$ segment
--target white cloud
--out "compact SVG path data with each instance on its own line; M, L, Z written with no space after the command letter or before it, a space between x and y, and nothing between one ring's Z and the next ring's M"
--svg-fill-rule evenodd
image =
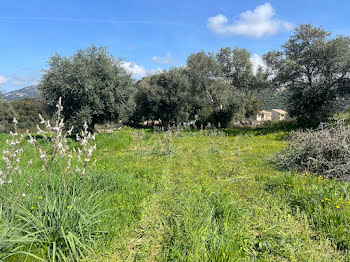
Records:
M130 73L137 78L141 78L147 76L160 73L164 70L163 69L159 67L155 68L156 69L147 70L142 66L138 65L134 62L121 61L121 65Z
M167 52L165 56L163 57L157 56L153 56L152 59L153 62L166 65L169 64L173 63L173 58L170 52Z
M3 84L7 83L8 80L5 76L1 75L0 76L0 85Z
M20 87L21 89L23 87L37 84L38 82L39 77L34 75L30 76L20 75L15 74L13 75L6 76L4 75L0 75L0 86L1 84L3 88L11 90L15 89Z
M32 76L14 75L8 78L8 83L12 85L13 86L21 87L30 85L34 85L38 83L38 81L37 77L33 76Z
M266 65L263 60L262 57L256 54L253 54L250 59L253 65L253 70L254 74L256 74L258 67L261 66L265 69L266 67Z
M123 66L128 72L137 77L143 77L147 75L147 70L142 66L137 65L135 62L131 62L121 61L122 68Z
M275 18L275 11L269 2L264 4L256 7L253 11L249 10L244 12L239 15L239 19L234 21L230 25L228 22L228 18L222 14L217 15L212 17L209 17L207 25L208 29L217 34L228 36L238 35L242 35L254 37L259 38L266 35L276 35L279 31L288 30L292 30L293 26L290 22L282 20Z

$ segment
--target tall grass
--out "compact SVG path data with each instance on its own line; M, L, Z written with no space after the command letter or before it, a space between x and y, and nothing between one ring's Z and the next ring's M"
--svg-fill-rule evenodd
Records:
M89 142L87 148L97 146L91 155L84 176L82 172L84 161L78 162L79 147L83 155L80 142L67 136L64 156L55 158L48 174L43 169L44 161L37 146L28 144L29 138L24 138L17 146L24 149L20 162L21 173L14 173L11 183L4 183L0 189L1 212L0 239L10 239L0 243L2 259L6 261L76 261L80 260L91 261L344 261L348 260L349 234L347 229L349 210L350 190L347 182L331 181L323 178L295 174L275 169L268 160L287 145L283 139L289 132L270 131L263 135L260 130L170 130L166 131L138 130L124 127L121 131L97 135L95 140ZM42 135L31 134L50 160L53 154L54 135ZM11 140L11 135L1 135L0 147L7 148L6 139ZM6 163L1 161L0 168L6 171ZM69 158L71 167L66 173ZM75 153L69 156L74 147Z
M1 209L10 219L10 223L1 223L5 227L9 227L7 236L18 236L14 240L12 248L4 248L2 255L7 258L15 256L17 260L24 255L33 254L46 260L55 261L80 260L86 254L92 251L96 240L101 234L98 226L105 211L99 210L102 192L97 192L92 186L85 183L88 169L91 165L90 161L96 146L88 143L95 138L87 130L86 123L81 134L76 136L77 143L70 145L68 138L73 130L64 133L64 123L60 116L63 108L59 99L56 120L54 125L39 115L41 122L45 129L38 126L38 134L42 137L36 137L28 133L28 144L23 143L25 135L19 135L17 131L17 121L14 119L14 131L11 135L11 140L7 140L7 148L3 149L4 170L1 174L1 201L3 205ZM26 157L30 159L27 163L23 163L25 152L30 153ZM28 249L32 250L32 253L22 251ZM34 145L34 151L30 148L30 144ZM27 168L33 164L33 169ZM17 241L23 245L16 244Z
M349 259L350 239L350 230L347 225L350 223L350 185L345 182L338 182L325 179L321 176L306 172L299 174L289 173L287 176L271 178L267 184L267 190L279 197L282 201L291 207L294 213L304 213L308 218L308 223L321 235L332 240L339 250L345 251Z

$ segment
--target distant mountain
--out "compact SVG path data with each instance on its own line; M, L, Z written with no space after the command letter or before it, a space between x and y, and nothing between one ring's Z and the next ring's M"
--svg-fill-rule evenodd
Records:
M19 100L26 98L31 98L40 96L36 87L37 86L29 86L18 90L16 90L3 94L3 99L10 102L12 101Z

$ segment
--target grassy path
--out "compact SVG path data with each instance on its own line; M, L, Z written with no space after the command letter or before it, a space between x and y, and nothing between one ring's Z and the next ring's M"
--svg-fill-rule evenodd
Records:
M268 158L285 145L280 139L280 133L263 136L242 136L230 137L201 135L197 133L181 134L181 136L169 137L162 135L143 134L131 143L106 152L104 161L108 162L107 169L127 173L148 185L148 194L143 197L140 203L140 215L134 226L127 226L123 235L114 239L110 248L94 258L99 261L312 261L345 261L343 254L335 249L331 242L311 227L305 214L296 211L267 189L271 179L285 175L273 169L268 163ZM119 155L115 156L114 150L119 149Z

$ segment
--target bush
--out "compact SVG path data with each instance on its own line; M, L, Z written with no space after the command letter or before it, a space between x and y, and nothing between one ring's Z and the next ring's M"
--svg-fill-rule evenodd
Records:
M317 129L312 130L292 132L290 141L288 147L272 159L278 167L301 171L307 171L313 173L321 174L324 176L338 179L347 180L350 178L350 127L344 125L342 121L338 121L333 124L321 124Z
M264 121L262 125L255 129L258 130L263 130L270 133L282 131L290 131L298 129L298 124L296 120L283 120L279 121Z
M343 121L345 125L350 125L350 108L347 108L345 111L341 111L336 113L330 120L333 121Z

